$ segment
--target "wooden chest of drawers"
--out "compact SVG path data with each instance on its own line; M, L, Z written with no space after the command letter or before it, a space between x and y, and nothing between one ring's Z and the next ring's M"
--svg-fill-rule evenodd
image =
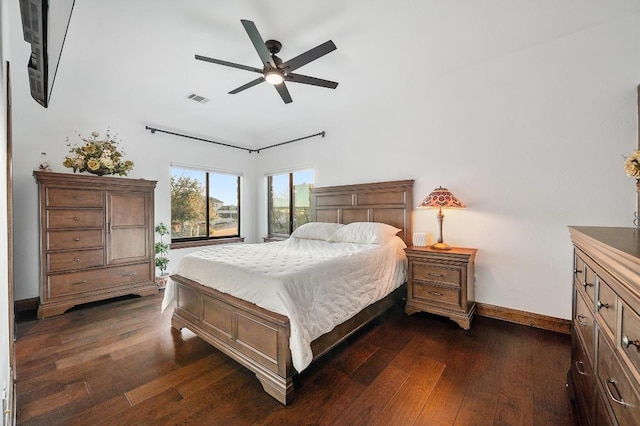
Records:
M409 314L422 311L446 316L460 325L463 329L469 329L471 321L475 312L474 289L473 285L474 275L474 260L477 249L461 248L454 248L450 250L435 250L425 247L408 247L405 251L407 255L408 265L407 300L405 311Z
M568 375L569 385L580 423L584 425L625 425L638 424L640 417L640 230L629 228L571 227L570 232L574 247L573 317L572 338L572 362Z
M34 171L39 190L41 248L40 265L41 272L39 318L60 314L75 305L126 294L148 295L156 293L153 239L154 207L154 189L157 182L138 179L66 174Z

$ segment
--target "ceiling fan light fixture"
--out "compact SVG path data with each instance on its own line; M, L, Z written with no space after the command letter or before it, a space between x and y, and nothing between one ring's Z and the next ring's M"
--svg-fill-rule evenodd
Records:
M269 84L276 85L280 84L284 82L284 77L282 73L280 71L276 70L270 70L266 72L265 71L264 77L265 79Z

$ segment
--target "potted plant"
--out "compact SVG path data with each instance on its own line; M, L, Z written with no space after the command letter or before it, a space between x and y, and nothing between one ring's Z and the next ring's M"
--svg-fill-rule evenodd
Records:
M155 227L155 232L160 235L160 241L155 243L155 266L160 269L161 272L160 277L166 275L165 271L166 271L169 260L166 256L169 250L169 244L163 241L163 237L169 233L167 226L161 222Z

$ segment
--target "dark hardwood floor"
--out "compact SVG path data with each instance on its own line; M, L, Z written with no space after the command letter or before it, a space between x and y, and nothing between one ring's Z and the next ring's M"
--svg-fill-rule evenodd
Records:
M17 418L20 425L102 425L175 424L268 425L572 425L568 391L565 384L570 361L570 336L481 317L475 317L470 331L465 331L449 320L426 314L405 315L399 305L371 324L295 378L295 397L286 408L266 394L253 374L186 330L179 332L170 327L170 312L160 313L161 294L142 298L125 298L76 308L60 316L40 320L22 319L17 326Z

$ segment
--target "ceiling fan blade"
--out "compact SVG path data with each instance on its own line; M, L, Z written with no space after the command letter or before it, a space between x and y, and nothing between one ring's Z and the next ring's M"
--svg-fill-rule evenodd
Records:
M294 73L290 73L285 76L286 81L305 84L333 89L334 89L338 86L337 82L321 79L304 75L296 74Z
M212 63L231 67L241 69L258 73L264 73L261 69L244 65L234 63L222 60L212 58L199 55L195 54L195 59Z
M297 56L285 62L281 65L281 69L285 69L286 72L290 72L307 64L337 49L336 48L335 44L330 40Z
M256 79L229 92L229 94L236 94L242 91L261 83L265 81L264 77L260 77Z
M284 82L283 83L275 85L274 86L280 95L285 104L291 103L292 99L286 86Z
M265 43L257 29L254 22L247 20L241 20L241 22L244 27L262 62L265 66L268 65L273 68L277 68L275 63L268 49L266 48Z

